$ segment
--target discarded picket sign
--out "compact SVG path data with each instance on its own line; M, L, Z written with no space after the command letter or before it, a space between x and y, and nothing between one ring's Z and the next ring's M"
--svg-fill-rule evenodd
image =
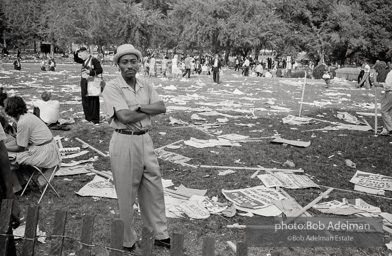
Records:
M270 168L260 167L262 166L256 167L248 167L230 166L222 166L204 165L198 165L197 167L203 168L220 169L227 169L246 170L265 171L277 172L288 173L304 173L304 170L302 169L284 169Z
M265 216L277 216L282 213L274 204L273 206L272 200L281 200L285 198L281 193L273 189L267 188L263 186L250 187L252 188L230 190L226 190L222 189L222 194L230 201L234 203L236 209L241 211L254 213L255 214Z
M360 191L368 193L380 195L384 195L385 194L385 190L392 191L392 177L387 176L378 174L369 173L367 172L357 171L354 175L350 181L351 183L355 184L354 190Z
M86 154L90 152L86 150L82 151L81 151L77 153L68 155L62 156L62 159L66 159L75 158Z
M55 176L69 176L73 175L86 174L91 172L89 170L93 167L91 166L76 166L74 167L70 167L66 168L62 167L55 173Z
M358 118L346 112L337 112L337 118L338 118L345 121L349 123L355 124L359 124L361 123L358 119Z
M380 214L381 212L380 208L378 207L373 206L367 203L363 200L359 198L355 199L347 199L343 198L342 202L335 200L327 202L320 203L313 206L313 208L318 210L324 213L330 214L341 215L352 215L360 213L363 213Z
M78 165L89 162L94 162L98 160L98 158L99 157L95 156L90 158L86 160L84 160L74 161L74 160L68 163L62 163L61 166L66 167L70 167Z
M310 203L303 208L298 214L284 223L288 224L294 221L299 217L305 212L316 204L324 198L326 198L333 190L333 188L329 188L328 190L322 193L315 199Z
M84 145L86 145L93 150L99 154L104 157L109 157L109 155L105 154L99 150L92 146L82 140L78 138L75 138L76 140L80 142Z
M113 183L107 180L109 179L105 178L104 178L98 175L96 175L93 180L88 183L79 190L79 191L75 193L80 196L84 196L101 197L108 198L117 199L117 196Z
M164 148L158 148L160 149L155 149L155 153L157 156L159 158L163 160L179 164L183 165L187 164L185 163L189 161L193 158L189 158L179 154L173 152L165 151Z
M328 186L319 185L320 187L325 188L333 188L335 190L349 193L360 194L364 195L371 196L386 200L392 200L392 198L378 195L376 194L370 194L365 192L354 190L350 190L346 189L336 188Z
M270 142L275 143L277 143L286 144L299 147L306 147L310 146L311 142L309 140L308 142L300 141L290 140L284 139L280 137L276 137L275 139Z
M361 116L369 116L374 117L375 115L374 111L373 113L363 112L357 112L355 113ZM381 117L382 115L381 114L377 114L377 117Z
M65 155L65 154L78 153L80 152L80 147L73 147L67 148L61 147L63 148L59 148L60 154Z
M306 117L299 117L291 115L287 115L289 116L282 118L282 120L284 124L297 125L306 125L311 123L312 118Z
M291 189L298 189L316 187L314 188L319 188L319 186L312 181L309 177L305 175L287 174L279 172L277 172L273 174L266 174L258 175L257 177L262 181L265 186L270 188L273 187L283 187Z
M283 189L279 187L277 187L277 191L278 191L284 195L287 198L282 200L291 200L286 202L291 205L292 209L292 210L286 208L286 210L280 208L280 203L275 204L276 200L272 202L289 217L298 216L298 212L300 211L304 212L300 215L304 217L308 217L312 216L310 213L305 210L306 211L302 211L303 207L299 204L298 204L296 200L292 197ZM283 205L282 208L284 205L283 203Z
M190 146L197 148L216 147L226 146L224 147L242 146L238 143L232 142L228 140L220 138L216 139L202 140L191 137L190 140L184 141L184 144Z

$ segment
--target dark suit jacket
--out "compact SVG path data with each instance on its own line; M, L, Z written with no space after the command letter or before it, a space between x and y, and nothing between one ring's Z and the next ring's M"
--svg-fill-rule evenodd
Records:
M85 66L85 61L82 59L78 57L77 53L74 53L74 61L82 64L82 69L89 69L90 71L90 76L95 76L103 73L103 69L101 65L99 60L91 56L88 58L92 58L91 61L91 67L89 67ZM90 61L86 61L87 64Z
M220 58L218 58L218 63L217 67L214 67L215 60L214 58L211 62L211 65L213 69L213 71L218 72L221 68L222 66Z

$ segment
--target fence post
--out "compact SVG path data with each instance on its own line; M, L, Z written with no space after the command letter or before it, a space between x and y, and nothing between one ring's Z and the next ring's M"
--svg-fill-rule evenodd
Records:
M151 256L152 254L153 245L154 241L154 235L152 231L146 227L143 227L142 232L142 241L141 245L142 249L142 255L145 256Z
M22 252L22 256L33 256L34 254L35 245L36 239L36 234L38 222L39 214L39 207L38 205L36 206L30 207L29 206L26 220L25 239L25 240Z
M245 242L238 242L237 245L236 256L248 256L248 248Z
M13 204L13 200L11 199L3 199L5 200L0 200L1 202L0 223L0 256L7 256L8 254L9 247L9 243L13 242L12 238L7 236L3 236L3 235L7 235L9 232L11 221L11 216Z
M122 250L123 248L123 243L124 227L124 223L122 220L118 219L117 219L112 222L111 231L111 248L116 249ZM122 252L118 251L110 250L109 255L112 256L122 256L123 254Z
M53 231L52 235L54 236L52 240L51 247L49 254L51 256L62 256L62 252L64 240L66 222L67 216L67 212L59 210L55 212L55 217L53 227Z
M213 238L207 237L203 239L203 245L202 252L202 256L215 256L215 242Z
M77 254L79 256L91 256L91 248L93 247L92 242L93 238L94 220L94 216L84 216L83 219L83 223L81 237L81 241L82 247Z
M174 233L172 239L170 255L173 256L183 256L183 249L184 239L184 235L179 233Z

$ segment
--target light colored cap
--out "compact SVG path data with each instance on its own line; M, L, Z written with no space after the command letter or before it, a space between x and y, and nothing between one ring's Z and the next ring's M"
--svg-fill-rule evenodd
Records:
M129 54L133 54L137 56L139 60L142 58L142 55L140 51L134 48L135 47L131 44L123 44L118 47L116 53L113 58L114 63L116 63L118 64L119 59L123 56Z

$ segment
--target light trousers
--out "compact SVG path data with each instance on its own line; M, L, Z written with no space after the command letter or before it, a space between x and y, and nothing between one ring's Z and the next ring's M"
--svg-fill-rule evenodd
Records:
M386 91L381 101L381 113L384 124L386 130L391 131L392 131L392 92L390 91Z
M153 230L155 239L165 239L169 237L167 230L167 221L165 211L164 195L158 161L154 151L152 140L148 133L141 135L127 135L114 132L111 140L109 149L111 165L120 211L120 219L124 221L124 239L123 246L130 247L137 241L137 235L134 227L133 212L133 205L137 196L138 198L142 221L144 226Z

